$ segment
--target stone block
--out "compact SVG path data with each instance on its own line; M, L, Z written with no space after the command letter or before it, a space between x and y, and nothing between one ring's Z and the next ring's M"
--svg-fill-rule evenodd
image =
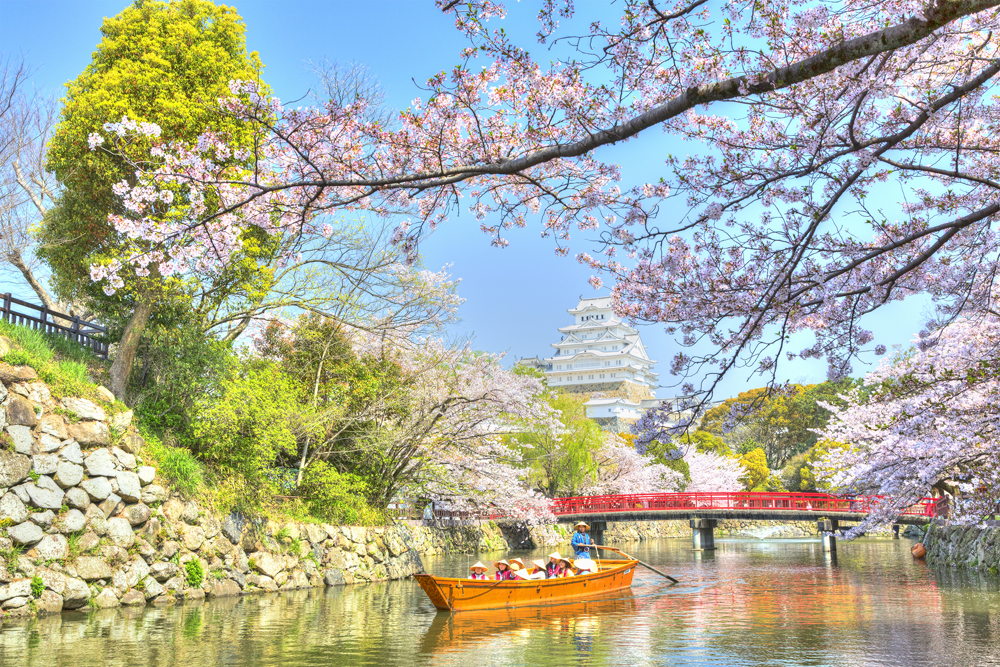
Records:
M7 532L14 544L25 546L33 545L41 540L45 535L41 528L35 524L27 521L7 528Z
M78 509L71 509L60 517L56 524L59 531L64 534L71 534L84 530L86 523L86 516Z
M244 522L241 516L231 513L227 517L223 523L221 529L222 534L234 545L239 543Z
M38 377L37 372L29 366L13 366L4 362L0 362L0 383L5 384L9 384L15 382L24 382L34 380ZM9 352L9 343L5 343L8 349L3 353Z
M268 592L274 592L278 591L278 584L271 578L267 576L260 576L258 586L262 589Z
M224 579L210 583L207 593L209 597L223 597L236 596L240 594L240 587L233 580Z
M145 523L150 517L152 512L150 508L144 504L140 503L130 505L126 505L121 512L121 516L127 520L131 526L139 526Z
M38 437L37 446L38 451L44 453L50 453L57 452L63 445L63 441L49 434L42 434Z
M205 534L202 528L195 526L186 525L181 527L181 538L184 547L191 551L197 551L205 541Z
M93 600L92 605L99 609L119 607L120 603L112 588L106 586Z
M68 539L63 535L58 534L56 535L47 535L39 541L29 553L32 557L44 560L60 560L68 557Z
M60 457L71 463L82 465L84 462L84 457L81 449L79 443L75 441L71 441L60 449L58 453Z
M257 552L253 557L255 569L262 574L273 579L285 568L285 559L268 552Z
M64 492L51 478L45 476L40 476L37 482L29 482L25 486L31 502L37 508L58 510L62 508Z
M165 592L165 589L161 583L151 576L147 576L143 581L144 585L144 593L147 600L150 600L161 595Z
M125 593L122 597L120 602L122 606L144 606L146 602L145 594L141 591L133 589Z
M135 535L129 522L122 518L112 518L107 521L107 536L117 546L127 549L132 546L135 540Z
M97 421L102 421L106 420L106 415L103 409L88 399L68 397L61 398L61 404L63 408L77 417L82 420Z
M33 470L40 475L53 475L56 471L57 466L59 462L59 457L55 454L38 454L33 457Z
M18 524L27 520L28 513L23 502L14 493L6 493L0 500L0 519L7 520L13 524Z
M42 434L48 434L60 440L64 440L68 438L68 433L65 420L61 415L55 414L46 414L37 421L36 429Z
M86 510L91 501L89 494L81 488L71 488L66 491L64 498L70 507L82 510Z
M18 425L33 428L37 423L38 418L34 407L31 402L26 399L19 396L11 396L8 400L6 408L7 416L7 422L12 425Z
M136 472L139 476L139 483L145 486L152 484L154 479L156 479L156 469L152 466L140 466Z
M88 506L85 514L86 518L86 524L89 529L98 535L102 537L106 535L108 526L106 517L101 509L96 505L92 504Z
M83 481L84 467L64 460L58 462L54 471L54 480L61 488L66 489L77 486ZM37 463L39 457L35 457Z
M106 477L92 477L80 483L79 487L87 493L90 499L96 502L104 500L110 496L112 492L111 484Z
M65 580L65 588L62 594L64 609L77 609L86 605L90 598L90 591L85 581L76 578L68 577Z
M30 428L26 426L12 425L5 428L13 443L15 453L27 456L31 455L33 452L34 439ZM30 470L30 461L28 465L28 470ZM28 474L26 470L25 476Z
M132 454L129 453L118 447L113 447L111 451L113 455L121 465L124 468L128 470L135 470L136 466L136 457Z
M137 474L130 471L120 471L115 475L118 482L118 493L122 498L128 502L139 502L141 498L141 485Z
M110 390L103 386L98 385L95 390L101 400L107 403L114 403L115 399L114 394Z
M112 571L110 567L102 558L91 556L80 556L76 558L75 565L78 577L86 581L109 580L112 578Z
M19 579L6 585L0 586L0 601L4 602L13 598L31 596L31 579Z
M74 439L84 446L106 446L110 444L110 432L107 426L104 422L92 421L87 422L81 422L70 425L68 430L70 438Z
M140 500L147 505L151 505L155 503L165 503L169 498L169 491L159 485L151 484L143 488Z
M340 586L345 585L345 580L342 572L338 569L330 568L332 569L327 570L324 576L324 582L326 586Z
M28 519L33 523L40 526L45 531L53 525L55 519L55 515L50 509L43 512L30 513Z
M127 451L133 454L139 454L145 443L141 436L137 433L131 430L126 434L121 446Z
M165 582L176 576L179 570L178 566L171 562L165 562L161 561L152 564L150 568L150 572L149 576L161 583Z
M28 608L28 604L32 599L26 595L21 597L11 598L3 603L2 608L6 611L10 612L12 610L23 610ZM22 615L24 614L10 614L16 616Z
M93 477L97 476L108 477L114 477L117 471L114 464L114 459L110 451L105 448L101 448L94 451L85 457L84 463L88 476Z
M169 522L175 524L179 522L181 516L184 512L186 508L183 502L176 498L172 498L165 502L160 509L160 511Z

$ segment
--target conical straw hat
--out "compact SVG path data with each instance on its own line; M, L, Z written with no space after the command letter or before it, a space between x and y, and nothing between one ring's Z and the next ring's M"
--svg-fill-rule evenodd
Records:
M512 567L516 564L518 567L523 568L526 566L521 558L511 558L510 561Z
M495 561L494 563L494 567L497 568L502 564L510 568L510 563L506 560L500 559L502 560Z
M468 569L472 570L481 569L485 571L485 570L489 569L484 565L479 561L478 561Z
M561 557L558 551L549 554L549 558L559 560Z
M537 559L532 561L532 564L541 569L545 569L546 565L546 563L541 559Z

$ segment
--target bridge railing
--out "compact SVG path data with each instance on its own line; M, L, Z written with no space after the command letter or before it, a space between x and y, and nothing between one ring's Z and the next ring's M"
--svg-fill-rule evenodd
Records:
M96 323L82 320L77 316L72 316L18 299L9 293L0 294L0 318L16 325L25 326L49 334L61 335L91 350L100 358L107 359L109 350L106 328Z
M876 496L842 497L817 493L718 492L698 493L672 493L574 497L554 499L551 509L555 515L649 511L742 510L764 510L842 513L868 513L884 498ZM938 516L939 498L925 498L908 508L901 514L934 517Z

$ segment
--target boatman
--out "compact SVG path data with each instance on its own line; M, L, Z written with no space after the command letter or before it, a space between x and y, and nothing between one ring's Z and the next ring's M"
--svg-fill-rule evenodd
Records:
M587 533L589 529L589 525L582 521L575 525L577 532L572 536L571 545L574 549L576 558L581 558L590 559L590 547L586 545L594 545L593 541Z

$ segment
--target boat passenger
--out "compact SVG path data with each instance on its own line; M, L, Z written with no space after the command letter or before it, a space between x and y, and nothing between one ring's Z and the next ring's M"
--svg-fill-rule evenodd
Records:
M525 564L521 558L514 558L510 559L510 568L515 572L526 568Z
M559 567L555 576L557 578L571 577L575 575L572 570L573 566L573 561L568 558L560 558L559 562Z
M470 579L479 580L485 580L487 579L486 575L487 567L480 562L477 561L475 564L470 567L471 574Z
M574 566L579 574L585 574L599 571L597 565L592 559L576 559L574 562Z
M561 557L558 552L554 552L549 555L549 562L546 567L547 577L550 578L556 576L556 572L558 568L558 563Z
M532 579L547 579L546 563L541 559L532 560L533 567L529 570L529 577Z
M514 576L509 563L505 560L499 560L494 563L497 570L495 574L495 580L501 581L512 580Z
M574 525L577 531L573 536L571 543L575 553L575 558L590 558L590 547L586 546L595 544L586 531L589 530L589 525L582 521Z

